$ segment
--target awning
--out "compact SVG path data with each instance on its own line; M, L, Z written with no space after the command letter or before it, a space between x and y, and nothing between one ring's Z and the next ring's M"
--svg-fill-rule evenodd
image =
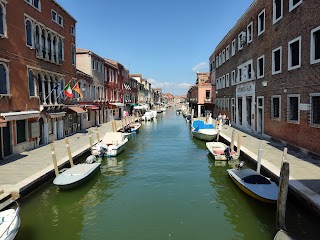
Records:
M99 110L99 107L92 105L88 106L90 105L87 105L86 108L88 108L92 110Z
M111 103L109 104L114 105L118 107L122 107L126 106L122 103Z
M68 106L68 110L69 109L79 114L84 113L86 113L86 111L79 107L75 106Z
M52 118L64 117L66 113L67 112L56 112L54 113L48 113L48 115Z
M18 120L22 120L32 118L36 118L40 116L40 112L38 111L22 111L20 112L14 112L0 113L0 116L4 118L5 121Z
M7 126L7 122L5 120L1 119L0 120L0 127L6 127Z

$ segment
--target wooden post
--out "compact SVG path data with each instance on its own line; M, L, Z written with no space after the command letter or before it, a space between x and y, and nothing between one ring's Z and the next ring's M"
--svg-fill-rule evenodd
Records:
M68 139L69 138L65 138L65 141L66 145L69 158L71 168L72 166L73 168L74 164L73 161L70 147Z
M54 165L55 175L57 176L59 175L59 171L58 169L56 156L54 147L53 143L50 143L50 147L52 155L53 165Z
M289 163L287 162L283 162L281 169L280 175L279 188L277 204L276 223L277 230L283 229L286 230L285 225L285 221L286 203L288 191L289 175Z
M92 142L92 138L91 131L89 131L89 138L90 148L92 152L93 143Z
M97 126L96 129L97 141L100 142L99 132Z
M231 139L230 147L231 151L234 151L234 141L235 133L235 129L233 129Z
M260 172L261 166L262 150L263 150L262 147L262 140L259 140L258 153L257 166L257 170L256 170L259 174Z
M242 138L241 134L238 134L237 150L237 155L240 156L241 141L241 136Z
M192 109L191 113L192 111L191 116L191 122L193 122L194 114L194 109Z
M220 130L219 128L216 138L217 143L219 140Z
M285 147L283 153L281 165L282 167L283 162L287 160L287 153L288 149Z

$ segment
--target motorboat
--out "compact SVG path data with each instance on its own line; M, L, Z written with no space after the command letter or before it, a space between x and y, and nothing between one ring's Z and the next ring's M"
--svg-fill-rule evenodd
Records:
M128 141L128 138L120 132L107 132L102 140L96 144L92 147L92 154L96 156L101 157L105 156L110 157L116 156L120 153L125 150L125 147Z
M256 171L252 169L241 169L243 162L240 162L238 168L234 169L228 169L227 172L231 178L241 190L250 196L260 201L267 203L277 203L278 193L279 189L275 182L272 181L268 178L262 175Z
M94 156L89 156L86 161L85 163L78 164L73 166L73 167L66 169L62 169L60 173L55 178L53 182L55 185L62 189L66 189L75 187L81 184L89 179L99 171L101 163L94 162L96 161L96 160Z
M206 146L210 153L214 156L215 160L227 161L228 160L236 160L239 158L239 154L233 150L227 145L221 142L208 142L207 141Z
M177 109L176 111L176 115L180 115L182 112L182 110L181 109Z
M192 133L193 137L195 137L201 140L210 141L212 141L217 135L219 130L215 129L213 124L206 124L202 121L201 120L197 120L193 122L192 127Z
M154 114L152 112L149 111L145 112L146 113L142 116L142 120L146 121L150 121L153 120L154 116Z
M129 125L129 129L130 128L132 133L134 133L138 132L139 128L140 130L141 124L142 123L133 123Z
M9 209L2 211L0 211L0 240L13 240L18 232L20 226L21 220L19 214L20 208L17 202L16 201L17 206L16 209Z

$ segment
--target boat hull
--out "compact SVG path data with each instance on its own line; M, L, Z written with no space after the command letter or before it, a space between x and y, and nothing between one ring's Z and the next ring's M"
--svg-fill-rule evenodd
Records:
M226 144L219 142L208 142L207 141L206 146L210 153L215 159L215 160L226 161L228 160L224 152L224 150L228 147ZM232 160L236 160L239 159L239 155L236 152L232 151L231 156L232 156Z
M233 169L228 169L227 171L230 177L237 186L244 192L248 195L260 201L265 203L269 203L273 204L277 202L276 191L277 191L277 187L275 183L269 184L271 185L259 184L248 184L242 181L242 179L237 176L233 171L235 170ZM270 197L263 196L253 189L260 187L260 186L257 185L265 185L265 191L271 193Z
M217 133L217 131L213 132L209 132L201 131L202 130L198 131L194 131L193 129L192 133L193 137L195 137L201 140L210 141L212 141L215 137L216 139Z
M0 212L0 217L1 219L7 217L5 218L9 218L9 222L7 219L5 220L6 222L1 224L0 229L0 240L13 240L17 234L20 227L21 221L19 214L19 207L17 210L11 209L10 209ZM8 230L8 231L5 230L9 229ZM7 223L9 224L4 224Z
M127 137L121 144L117 145L112 145L108 146L108 150L106 151L104 156L109 157L114 157L116 156L125 150L126 146L126 144L128 141Z
M62 189L67 189L76 187L87 181L92 177L99 171L101 163L97 163L87 164L83 163L85 164L80 164L76 165L73 167L68 169L60 174L54 179L53 183L57 186ZM79 168L84 168L82 167L87 167L87 169L81 169Z

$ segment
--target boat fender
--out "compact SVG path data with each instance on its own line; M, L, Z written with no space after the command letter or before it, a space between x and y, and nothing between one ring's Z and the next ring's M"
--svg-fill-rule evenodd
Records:
M91 155L87 157L86 162L86 163L91 164L95 162L96 162L96 157L93 155Z
M244 166L244 162L242 161L240 161L239 164L238 164L236 169L239 170Z

